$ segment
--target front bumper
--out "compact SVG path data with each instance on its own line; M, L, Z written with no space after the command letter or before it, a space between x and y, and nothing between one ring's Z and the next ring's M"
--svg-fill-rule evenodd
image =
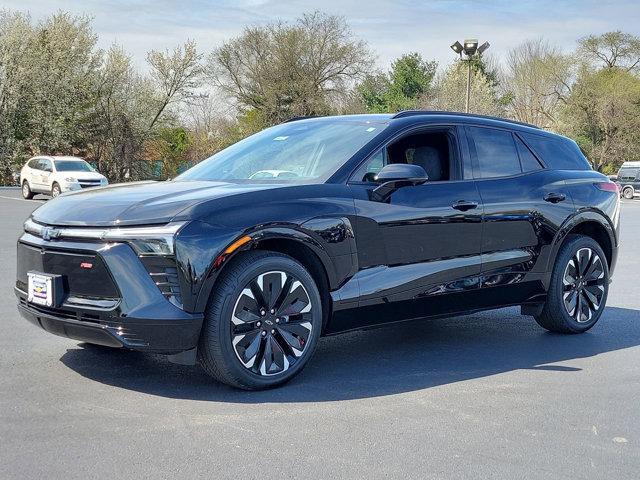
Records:
M173 354L196 348L202 323L202 316L193 316L189 318L155 320L145 318L113 317L109 320L93 310L75 308L66 303L59 308L54 309L27 304L27 293L15 288L15 293L19 300L18 309L21 315L30 322L50 333L76 340L94 344L167 354Z
M18 300L18 308L21 315L29 321L51 333L85 342L157 353L173 354L193 349L197 346L204 314L186 312L169 301L162 293L134 251L125 243L101 243L66 241L50 241L25 233L20 240L18 268L18 278L14 290ZM27 300L25 277L28 270L66 275L66 295L61 304L55 308L29 304ZM96 277L89 274L81 276L80 270L71 268L69 264L84 260L87 256L93 264ZM34 249L41 252L35 258L32 252Z

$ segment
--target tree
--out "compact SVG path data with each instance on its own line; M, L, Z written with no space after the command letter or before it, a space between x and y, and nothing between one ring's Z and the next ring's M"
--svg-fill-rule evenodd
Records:
M367 72L373 60L365 43L353 38L353 34L343 18L315 12L311 14L305 14L292 25L280 22L262 27L248 27L240 36L225 43L209 57L209 72L215 84L242 109L253 109L260 113L266 125L280 122L294 116L327 114L332 112L335 105L348 94L352 82Z
M390 70L387 74L379 73L367 76L362 83L358 85L357 89L362 102L366 110L373 113L382 113L413 109L417 107L420 99L429 88L437 67L437 61L424 61L419 53L413 52L402 56L394 61Z
M461 112L465 110L466 91L468 64L464 61L457 61L446 69L444 73L437 77L432 90L423 98L421 103L424 108L430 109ZM476 68L472 62L471 80L470 111L474 113L501 116L504 111L504 100L500 97L493 80L488 76L484 74L482 68Z
M598 35L590 35L579 40L579 53L586 56L589 60L596 64L604 66L606 68L618 68L629 71L640 68L640 37L619 31L613 31Z
M10 14L6 12L0 15L0 131L0 160L4 177L32 154L70 152L82 148L86 141L84 125L93 103L92 86L101 58L101 53L96 47L97 38L93 32L88 17L58 13L33 26L30 17L20 14Z
M570 93L574 74L574 65L569 56L564 55L557 49L541 39L526 41L510 51L507 56L504 86L508 100L507 113L514 119L547 128L553 127L557 122L559 113Z
M623 161L640 159L640 85L640 79L628 71L615 68L607 68L596 71L583 68L576 82L563 113L564 125L563 131L577 140L596 170L612 173Z
M113 46L108 52L97 83L95 114L93 118L93 147L90 153L100 170L108 173L111 179L118 181L135 178L146 178L153 175L156 161L162 161L160 157L149 157L149 151L158 154L171 150L158 147L176 122L175 115L168 109L174 104L192 98L200 84L202 70L200 58L192 42L188 42L172 51L149 53L147 57L151 68L149 77L139 75L132 66L130 58L121 47ZM175 155L169 159L167 170L162 173L167 176L175 175ZM154 146L146 145L155 142Z

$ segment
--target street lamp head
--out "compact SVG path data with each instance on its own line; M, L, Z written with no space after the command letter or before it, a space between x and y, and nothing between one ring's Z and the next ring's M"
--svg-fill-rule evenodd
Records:
M477 51L479 55L481 55L489 48L490 44L489 42L485 42L485 43L478 47Z
M459 41L457 41L449 47L457 54L461 54L462 50L463 52L463 48L462 43L461 45Z
M464 53L468 56L473 56L476 52L478 48L478 40L476 39L466 39L464 42Z

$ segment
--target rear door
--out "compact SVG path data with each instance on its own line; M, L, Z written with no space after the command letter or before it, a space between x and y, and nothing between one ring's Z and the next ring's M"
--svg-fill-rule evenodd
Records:
M41 171L41 187L43 191L47 192L51 190L51 186L53 174L53 162L49 159L40 159Z
M27 177L30 187L32 191L43 191L42 179L43 175L42 167L42 163L43 159L36 158L29 161L29 169Z
M495 295L486 295L487 300L497 305L517 303L541 292L540 281L544 276L551 244L560 225L573 211L573 203L567 190L561 171L549 169L516 132L492 127L471 126L467 129L473 164L474 175L484 207L482 251L482 273L481 288L489 289L496 286L506 286L510 288L495 289Z

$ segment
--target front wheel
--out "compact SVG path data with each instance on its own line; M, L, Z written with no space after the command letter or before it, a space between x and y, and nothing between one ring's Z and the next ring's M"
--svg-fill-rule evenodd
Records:
M560 249L552 275L546 302L540 315L535 318L538 324L550 331L562 333L582 333L593 327L600 317L605 307L609 284L609 274L607 261L603 251L599 244L591 238L581 235L570 235Z
M234 387L252 390L268 388L283 384L299 373L314 353L322 327L322 304L319 291L312 277L303 266L292 258L276 252L253 251L243 253L229 265L216 285L208 304L198 350L199 361L205 371L218 380Z

